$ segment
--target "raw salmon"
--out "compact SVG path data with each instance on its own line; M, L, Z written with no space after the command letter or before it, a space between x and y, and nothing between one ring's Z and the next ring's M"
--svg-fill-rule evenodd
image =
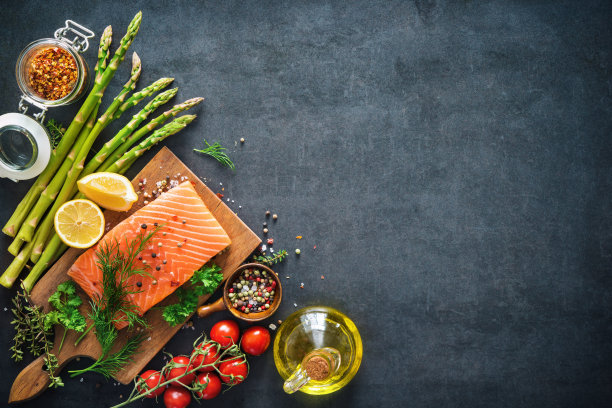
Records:
M134 240L144 232L150 232L155 228L154 223L162 227L148 242L135 264L135 268L145 268L153 277L133 276L127 283L141 292L129 295L131 302L138 307L141 315L172 293L192 276L194 272L231 243L229 237L208 209L189 181L184 183L162 194L155 200L137 211L106 234L97 245L89 249L78 258L67 274L93 299L102 292L102 273L98 267L96 251L100 245L109 244L117 239L121 251L125 252L128 243ZM116 324L118 328L126 327L124 323Z

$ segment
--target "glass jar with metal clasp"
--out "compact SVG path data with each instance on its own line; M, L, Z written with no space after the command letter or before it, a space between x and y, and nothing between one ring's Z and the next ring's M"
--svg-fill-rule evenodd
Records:
M18 58L16 66L16 80L22 94L19 103L19 112L8 113L0 116L0 177L10 178L15 181L33 178L42 172L48 163L52 148L49 136L43 123L48 108L66 105L77 101L87 90L89 83L89 69L81 54L89 48L89 39L94 37L94 32L71 20L66 20L65 26L55 31L54 38L39 39L27 45ZM29 115L30 108L40 110Z

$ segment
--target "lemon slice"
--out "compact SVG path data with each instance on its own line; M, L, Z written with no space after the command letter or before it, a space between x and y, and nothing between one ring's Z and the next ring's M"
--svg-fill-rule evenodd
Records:
M78 189L88 198L104 208L116 211L126 211L130 209L133 203L137 201L138 197L130 181L125 177L116 173L104 172L94 173L84 177L78 181Z
M78 248L88 248L95 244L104 235L105 223L104 215L101 210L94 202L84 199L78 199L67 202L60 207L57 211L54 218L55 230L62 241L68 246Z

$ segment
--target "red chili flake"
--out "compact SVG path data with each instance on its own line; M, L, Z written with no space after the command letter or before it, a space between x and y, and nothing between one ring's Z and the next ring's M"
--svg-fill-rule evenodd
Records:
M172 218L173 222L174 221L178 220L178 216L174 215Z
M218 193L216 194L218 198L223 199L224 195L222 193Z
M316 250L317 246L315 244L313 248L314 249Z
M170 281L170 283L171 287L180 286L180 282L176 281Z
M267 244L269 245L273 245L274 243L274 239L272 238L268 238L267 240Z
M73 90L76 85L78 77L78 70L75 58L67 51L59 47L48 47L38 51L31 58L29 64L28 78L31 89L42 98L48 100L57 100L65 97Z
M301 237L303 236L299 235L295 237L297 238L296 239L300 240L303 238Z
M324 280L325 279L324 275L321 275L321 280Z

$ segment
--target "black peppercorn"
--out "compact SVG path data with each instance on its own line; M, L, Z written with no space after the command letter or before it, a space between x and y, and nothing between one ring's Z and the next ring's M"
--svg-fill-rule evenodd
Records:
M161 270L161 267L160 266L156 266L156 270L159 271Z
M136 283L138 287L141 287L142 286L142 282L139 281Z
M157 254L156 256L156 253L153 253L151 254L152 258L156 258Z
M142 224L141 227L143 229L147 229L147 224Z

